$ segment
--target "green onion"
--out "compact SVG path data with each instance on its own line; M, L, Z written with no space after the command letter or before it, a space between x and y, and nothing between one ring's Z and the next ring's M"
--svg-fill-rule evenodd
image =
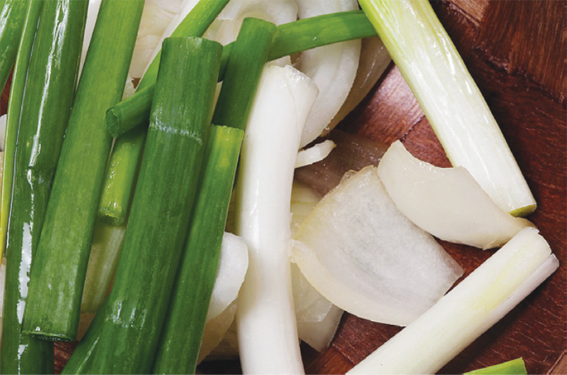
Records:
M87 2L63 0L31 1L25 31L34 30L40 11L41 16L30 60L19 128L12 207L7 248L7 277L4 312L4 323L1 358L1 373L51 373L54 367L53 344L21 334L23 309L26 305L30 269L35 262L38 251L38 246L53 179L73 101L87 10Z
M0 0L0 86L3 90L16 59L28 8L30 0Z
M276 29L275 24L254 18L248 18L243 21L241 29L233 46L221 89L213 117L213 123L231 126L243 130L245 129L251 107L263 68L267 58Z
M104 179L103 190L98 210L98 216L101 221L111 225L122 225L125 221L128 213L127 210L131 201L147 130L146 128L139 127L123 135L115 144L110 159Z
M497 205L505 211L517 216L524 216L535 210L536 203L524 178L488 106L453 44L427 0L361 0L360 4L377 31L386 48L416 97L453 165L465 167Z
M143 7L144 0L117 1L107 0L102 3L82 74L61 153L39 245L38 252L29 287L29 299L25 309L23 332L46 339L63 341L76 339L81 299L103 177L112 140L106 130L105 111L120 100L125 82Z
M118 259L122 246L126 228L126 224L119 226L109 225L99 220L95 223L91 250L89 258L81 305L81 312L93 313L97 312L107 296L118 261Z
M348 11L309 18L277 26L273 42L268 57L270 61L289 55L317 47L349 40L376 36L376 32L362 11ZM110 133L115 137L127 131L144 123L144 119L148 119L153 93L152 85L148 85L131 97L121 102L109 110L106 116ZM226 70L234 42L224 47L219 80L223 80L225 70Z
M170 38L165 41L147 140L127 230L111 293L64 369L64 373L149 373L153 362L186 235L198 182L213 105L222 49L221 44L200 38Z
M524 362L522 358L519 358L499 364L472 371L465 373L464 375L500 375L526 375L527 371Z
M105 185L100 201L99 216L106 222L118 225L124 221L127 215L132 193L134 191L136 171L140 162L146 136L146 128L141 129L117 138L111 156L105 180L112 183ZM173 33L171 37L201 37L228 2L228 0L200 0ZM150 89L145 94L151 92L152 96L144 95L143 99L149 99L148 105L152 100L154 90L149 88L154 86L161 53L155 58L139 84L138 90ZM150 107L148 106L148 111L144 113L144 117L138 117L147 122ZM106 115L112 117L114 115Z
M37 0L31 0L28 4L27 12L21 37L13 73L8 106L4 149L2 184L2 189L0 205L0 254L4 254L5 250L11 201L17 136L20 119L20 115L27 76L28 65L34 41L39 17L43 5L43 1Z
M213 126L209 135L208 148L200 180L196 204L192 217L188 238L177 275L166 320L152 373L163 374L193 374L196 366L206 321L208 307L216 276L219 256L227 215L243 134L243 130L227 127Z

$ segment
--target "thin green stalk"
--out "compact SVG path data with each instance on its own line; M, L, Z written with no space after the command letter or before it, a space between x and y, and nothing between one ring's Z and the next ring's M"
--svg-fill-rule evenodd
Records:
M72 105L77 77L87 10L87 2L70 0L55 0L37 1L30 2L29 13L30 28L34 30L40 10L41 16L30 60L21 116L17 146L13 198L9 229L7 260L7 276L4 311L4 329L2 333L1 373L48 373L54 371L53 343L26 336L21 333L23 312L27 302L27 295L31 266L35 265L39 241L54 175Z
M19 126L21 109L27 76L28 66L35 37L39 17L43 3L42 1L29 1L28 7L13 73L8 106L5 135L3 166L2 185L0 207L0 255L5 253L7 233L13 182L17 135Z
M204 330L209 303L215 281L219 256L240 150L243 134L242 130L229 127L212 126L205 161L200 180L195 208L193 212L187 241L175 282L166 320L152 372L159 374L194 374Z
M165 317L189 222L204 154L206 134L209 128L222 49L221 44L200 38L170 38L165 40L148 135L124 244L118 265L111 293L62 372L75 374L86 373L130 373L147 374L151 369Z
M215 109L212 122L215 124L228 125L243 130L245 129L249 114L264 65L267 59L274 35L277 27L272 23L254 18L248 18L243 21L241 29L233 46L224 77L223 83Z
M362 11L351 11L324 15L305 19L277 26L276 32L268 58L271 61L289 55L321 46L354 39L372 37L377 35L372 25ZM148 118L153 95L153 85L149 84L129 98L119 103L108 111L107 118L109 130L114 138L142 124ZM223 80L234 42L224 47L219 81Z
M17 57L19 44L23 29L30 0L1 0L0 3L0 86L3 89Z
M142 130L131 132L117 138L111 156L105 180L113 183L105 185L100 201L99 216L106 222L119 224L123 222L128 214L128 208L131 201L131 195L134 190L136 171L139 166L147 132L143 126ZM200 0L173 33L171 37L201 37L229 1L230 0ZM148 89L155 84L161 53L159 53L154 59L138 86L138 90ZM148 111L142 115L149 115L149 105ZM145 94L153 93L152 89ZM151 105L152 95L149 99ZM146 122L149 117L145 116Z
M81 312L96 313L104 302L108 292L115 272L123 242L126 229L126 223L119 226L109 225L99 220L95 223L91 250L89 258L81 305Z
M107 168L107 172L104 177L103 191L98 210L98 216L100 220L110 225L122 225L126 220L128 207L130 205L140 163L147 130L145 127L139 127L121 136L120 141L116 142Z
M83 69L57 169L39 245L38 252L29 287L28 303L25 310L23 332L46 339L66 341L75 340L80 314L80 306L99 198L105 169L112 140L106 130L105 111L120 100L127 75L144 2L143 0L104 0L101 6L92 39Z

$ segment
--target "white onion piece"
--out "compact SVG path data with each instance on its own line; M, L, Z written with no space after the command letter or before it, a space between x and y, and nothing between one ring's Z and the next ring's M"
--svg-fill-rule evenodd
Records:
M215 318L223 312L237 297L248 267L248 250L246 244L242 238L230 233L225 233L223 237L218 266L214 287L212 293L207 316L207 321Z
M295 168L298 168L316 163L326 158L335 147L336 145L333 141L329 140L322 141L323 142L316 144L309 148L305 149L299 151L296 159Z
M391 62L391 58L379 36L372 38L364 38L361 42L361 50L359 63L356 75L351 89L345 101L338 112L321 135L324 136L338 124L343 119L363 100L385 71Z
M393 143L383 157L378 167L378 173L387 191L399 210L420 228L443 240L487 249L503 245L522 229L532 225L528 220L514 217L497 206L464 167L446 168L439 168L416 158L407 151L401 141Z
M361 46L360 40L354 40L321 47L302 52L295 65L301 71L311 78L318 87L320 93L310 113L302 135L300 147L304 147L319 136L337 113L347 97L354 81L358 66ZM333 1L323 0L298 0L298 12L299 18L307 18L325 14L358 9L357 0L337 0Z
M140 25L130 67L129 75L134 78L141 78L145 72L147 67L151 62L155 56L154 51L161 49L161 43L164 38L162 36L167 27L181 10L182 0L146 0L141 18Z
M324 318L320 321L315 322L311 321L307 322L302 321L297 323L299 337L317 351L321 352L328 348L337 330L344 310L332 304L330 309Z
M199 354L198 363L205 359L211 352L215 351L214 356L227 357L238 355L237 344L236 345L236 350L234 350L232 345L226 342L225 337L230 329L233 325L238 305L237 300L234 300L222 313L213 319L208 321L205 326ZM231 343L237 341L235 336ZM224 342L224 345L219 345Z
M377 322L406 326L433 305L450 287L462 273L462 269L429 234L418 228L400 213L388 196L379 179L375 167L369 166L343 180L335 189L325 196L303 223L295 237L296 241L293 248L293 258L311 284L324 296L337 306L360 317Z

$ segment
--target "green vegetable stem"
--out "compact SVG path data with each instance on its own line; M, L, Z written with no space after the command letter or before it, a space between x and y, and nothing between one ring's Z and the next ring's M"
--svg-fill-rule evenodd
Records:
M37 259L37 250L53 179L72 105L77 77L87 11L87 1L60 0L34 1L29 3L27 20L25 26L22 54L30 53L27 45L36 26L39 12L41 16L29 64L18 136L12 210L10 219L7 258L7 276L4 311L4 329L2 334L1 373L45 373L54 372L53 343L21 334L23 310L26 304L30 269ZM16 75L18 82L17 90L21 90L19 72L19 58Z
M0 0L0 87L3 89L17 57L18 49L26 17L28 7L30 0Z
M103 221L116 225L123 223L128 213L128 209L131 199L131 195L134 190L136 171L139 165L145 141L147 129L143 128L142 130L133 131L118 138L114 146L109 165L105 178L105 186L100 201L99 216ZM230 0L200 0L173 33L171 37L201 37L207 29ZM148 91L143 90L154 85L156 81L157 69L161 56L161 52L155 58L139 84L138 90L145 95L141 99L149 99L150 105L153 95L153 88ZM139 118L147 122L150 106ZM150 91L152 96L147 96ZM120 114L116 111L115 116Z
M149 373L155 356L184 243L195 196L212 112L222 48L218 43L198 38L168 38L163 45L163 53L145 148L123 247L118 264L112 290L83 339L79 344L64 369L64 373Z
M51 340L69 341L76 339L83 287L103 177L112 140L106 130L105 111L120 100L124 87L144 3L144 0L106 0L102 3L73 106L54 181L30 282L28 300L24 315L23 333Z
M204 166L201 174L196 204L193 212L187 241L176 279L165 323L152 373L161 374L194 374L205 326L208 308L215 280L222 241L243 134L243 130L221 126L212 126Z

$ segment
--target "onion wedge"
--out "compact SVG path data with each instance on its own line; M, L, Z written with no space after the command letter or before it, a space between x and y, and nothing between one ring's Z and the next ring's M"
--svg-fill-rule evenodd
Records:
M355 315L373 321L398 325L407 325L433 305L450 287L462 273L462 269L429 234L421 230L400 213L388 196L379 179L375 168L370 165L346 179L336 188L325 196L303 223L295 237L293 257L304 275L319 292L335 305Z
M408 152L400 141L395 141L384 155L378 167L378 173L383 184L398 209L420 228L443 240L456 243L465 244L485 249L501 246L508 241L517 233L524 228L532 225L528 220L514 217L499 208L464 167L446 168L439 168L415 158Z

